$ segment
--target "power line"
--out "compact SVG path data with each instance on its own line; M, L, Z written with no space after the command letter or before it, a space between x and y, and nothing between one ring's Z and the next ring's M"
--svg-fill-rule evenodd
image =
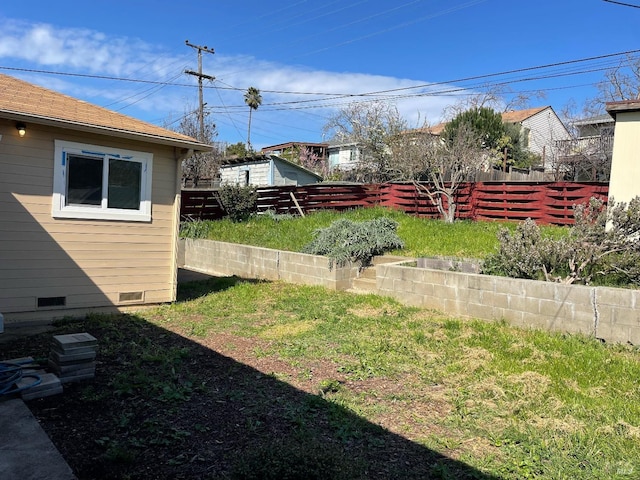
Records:
M552 63L503 71L436 82L362 93L345 93L307 92L272 90L261 89L262 93L297 95L339 96L344 97L371 96L415 89L426 88L436 85L452 84L498 77L501 76L571 65L623 56L628 56L640 53L640 49L619 52ZM0 66L0 70L21 71L21 72L47 74L104 80L112 80L139 83L194 88L192 84L177 83L99 75L73 73L22 68L14 67ZM244 88L236 87L205 86L204 88L213 88L240 91L244 91Z
M640 6L638 5L630 4L622 2L611 0L602 0L609 3L635 8L640 8Z

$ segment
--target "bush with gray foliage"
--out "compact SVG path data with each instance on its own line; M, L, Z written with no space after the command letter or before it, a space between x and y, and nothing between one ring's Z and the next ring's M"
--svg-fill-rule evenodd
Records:
M329 256L330 269L335 264L340 267L351 261L363 268L369 265L373 256L382 254L388 251L403 248L404 244L397 234L398 222L385 217L380 217L366 222L355 222L345 219L341 219L334 222L327 228L315 230L312 242L304 247L303 253Z
M588 203L574 206L575 223L566 236L559 238L543 237L538 226L530 218L519 225L513 233L506 229L500 230L498 251L486 258L483 264L482 273L550 281L569 284L594 284L618 286L640 286L640 197L635 197L629 203L610 201L609 207L600 199L592 198Z

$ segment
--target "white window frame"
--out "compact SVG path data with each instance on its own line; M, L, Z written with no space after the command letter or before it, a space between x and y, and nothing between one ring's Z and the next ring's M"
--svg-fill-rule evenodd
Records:
M153 153L133 151L109 147L55 140L54 181L52 217L57 218L66 218L147 222L151 221L151 201ZM68 166L67 157L71 153L106 160L102 163L104 169L101 205L67 205L67 170ZM140 209L124 209L108 208L107 203L108 169L109 159L124 160L141 163Z

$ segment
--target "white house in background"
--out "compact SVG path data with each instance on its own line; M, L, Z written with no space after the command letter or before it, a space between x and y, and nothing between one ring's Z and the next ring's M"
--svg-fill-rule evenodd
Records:
M609 178L614 140L614 130L615 122L612 116L608 114L604 114L583 119L573 122L575 134L571 139L557 141L558 159L558 164L566 176L576 181L605 181Z
M551 106L544 106L530 109L508 111L501 114L503 123L516 124L520 125L522 138L525 147L531 152L540 156L542 164L549 170L558 155L557 143L572 138L567 128L557 115ZM432 135L441 135L447 123L440 123L417 130Z
M519 124L521 127L521 133L525 142L525 147L531 152L540 156L542 165L550 169L558 154L557 142L570 139L571 136L567 128L557 115L551 106L540 107L522 110L516 110L502 113L502 117L503 123Z
M321 176L299 165L275 155L259 155L231 158L223 160L220 170L221 184L235 184L245 186L280 186L289 185L298 186L312 184L322 181Z
M363 153L357 143L352 142L350 143L340 143L330 144L327 149L328 159L328 165L330 171L338 169L343 170L349 170L355 167L360 160Z

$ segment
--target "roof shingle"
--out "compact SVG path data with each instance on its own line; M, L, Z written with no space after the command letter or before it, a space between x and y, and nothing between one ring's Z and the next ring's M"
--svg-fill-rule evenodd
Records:
M193 138L98 106L27 82L4 74L0 74L0 115L32 122L53 125L80 130L96 131L122 137L145 139L152 142L192 148L199 150L210 150L211 148Z

